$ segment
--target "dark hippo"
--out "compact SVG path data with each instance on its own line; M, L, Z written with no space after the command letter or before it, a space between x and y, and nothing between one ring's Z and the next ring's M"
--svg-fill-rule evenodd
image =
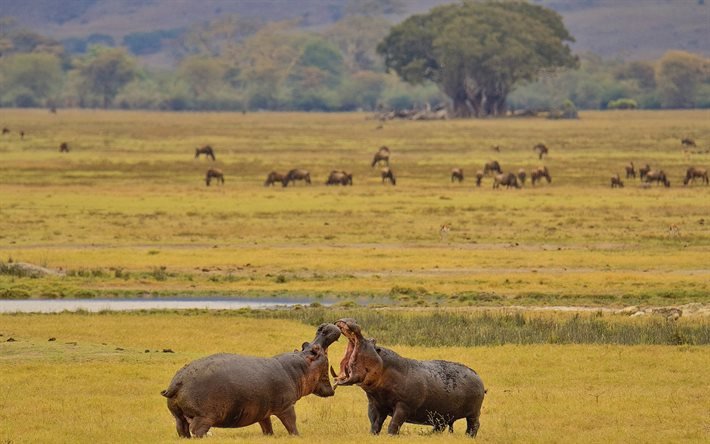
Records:
M278 355L271 358L254 357L223 353L209 356L189 363L176 373L168 388L160 393L167 398L167 406L175 418L177 431L179 437L203 437L211 427L239 428L259 422L264 434L273 434L270 416L274 415L282 422L289 434L298 435L294 405L302 397L312 393L322 397L334 396L334 390L328 377L328 346L339 338L341 332L335 325L323 324L318 327L315 339L302 345L302 350Z
M375 340L363 338L360 328L354 319L341 319L335 323L349 342L345 355L340 365L340 376L330 369L336 379L334 385L358 385L366 392L368 400L368 414L371 424L371 433L378 435L387 416L392 416L388 429L388 434L397 434L404 422L434 426L434 431L443 431L447 425L452 432L455 420L467 418L467 435L475 437L479 428L479 418L482 404L486 391L480 377L471 369L461 364L442 360L420 361L402 357L393 351L375 344Z

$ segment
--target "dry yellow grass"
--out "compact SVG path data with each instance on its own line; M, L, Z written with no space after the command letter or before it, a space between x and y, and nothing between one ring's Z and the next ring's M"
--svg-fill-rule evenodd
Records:
M98 112L62 110L56 116L43 111L4 110L1 120L15 132L0 138L0 260L24 261L70 271L70 277L31 280L0 275L0 290L12 297L56 297L161 294L297 294L311 296L391 295L397 300L396 287L414 288L428 304L428 295L451 296L461 292L496 293L504 304L517 296L519 302L576 300L580 303L626 304L631 303L664 304L708 301L710 278L705 259L710 249L710 186L680 184L686 168L691 165L710 167L710 115L707 111L641 112L588 112L578 121L550 121L539 119L462 120L438 122L392 121L380 130L363 114ZM495 157L506 171L548 165L554 182L520 190L493 190L488 177L481 188L474 187L473 173ZM630 161L666 170L673 186L642 188L638 180L627 179L625 189L611 190L608 180ZM263 181L270 170L284 171L297 166L311 170L313 186L263 188ZM205 187L203 174L212 161L193 159L194 148L208 143L216 149L217 165L226 172L226 185ZM372 154L381 144L392 147L392 166L398 177L397 187L382 186L378 170L369 166ZM331 169L345 169L354 173L354 187L325 187L324 182ZM467 177L462 185L450 183L449 174L453 166L462 167ZM540 162L531 147L541 141L550 147L550 155ZM682 136L693 136L699 145L686 155L679 144ZM452 229L445 239L440 238L439 226L450 222ZM57 152L61 141L70 143L70 154ZM679 226L679 236L668 231L671 224ZM16 133L20 128L28 134L22 142ZM502 147L500 154L489 149L494 144ZM165 266L158 280L152 272Z
M195 317L175 314L151 315L122 314L104 315L63 314L59 315L0 315L0 371L3 389L0 393L0 441L5 442L179 442L171 417L159 393L182 365L196 358L221 351L267 356L287 351L312 338L315 328L289 321L252 319L204 314ZM710 360L707 347L625 346L524 346L423 348L384 344L407 356L422 359L446 359L465 363L480 372L489 391L483 409L478 442L701 442L708 439L707 380L705 376ZM463 424L457 424L456 434L430 435L428 428L405 424L402 438L369 437L365 394L357 387L341 387L333 398L323 399L310 396L299 401L296 414L303 441L326 444L345 439L354 442L441 442L466 441ZM288 438L281 424L275 424L276 437L261 437L258 425L235 430L215 429L207 442L273 442ZM342 340L331 347L330 361L337 364L345 348ZM173 348L174 354L159 352L164 348ZM3 342L10 336L18 342Z

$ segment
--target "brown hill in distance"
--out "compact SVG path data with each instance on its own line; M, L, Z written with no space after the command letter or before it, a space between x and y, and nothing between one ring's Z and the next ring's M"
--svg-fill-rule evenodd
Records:
M305 27L318 27L335 22L343 16L347 0L243 0L236 1L205 0L0 0L0 15L14 17L21 24L39 33L61 39L72 37L84 37L97 33L110 35L119 43L124 36L132 33L181 28L233 14L265 21L296 19ZM710 55L710 4L697 0L534 0L534 3L553 8L563 16L566 25L577 41L573 48L578 52L593 52L606 57L618 57L626 59L653 59L673 48ZM411 14L425 12L434 6L452 2L449 0L407 0L402 3L406 11L404 15L390 17L394 23Z

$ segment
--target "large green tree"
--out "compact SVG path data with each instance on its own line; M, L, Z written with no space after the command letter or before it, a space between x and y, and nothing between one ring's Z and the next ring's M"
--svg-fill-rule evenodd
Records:
M657 63L656 78L663 108L690 108L695 107L699 89L710 82L710 59L694 54L682 51L668 51Z
M567 43L575 41L564 26L561 17L553 11L543 7L519 1L483 3L468 1L460 4L447 5L432 9L429 13L413 16L391 29L389 35L378 45L377 50L384 58L386 67L396 72L401 78L410 83L435 82L452 101L455 115L460 117L498 115L505 112L507 96L519 82L533 80L546 71L564 67L576 67L578 62Z
M123 86L132 81L137 72L135 61L127 53L123 48L110 48L94 46L85 59L81 61L79 70L84 86L89 93L97 95L102 98L103 106L107 108Z

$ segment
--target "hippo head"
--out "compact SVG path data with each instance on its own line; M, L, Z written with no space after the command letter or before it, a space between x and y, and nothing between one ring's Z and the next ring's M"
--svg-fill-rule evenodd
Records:
M334 389L331 385L328 373L328 356L327 351L328 347L340 337L340 330L335 326L331 324L321 324L318 328L316 335L313 341L303 343L301 353L305 358L308 365L308 371L304 376L303 384L307 391L321 397L334 396Z
M382 371L383 365L382 359L378 353L374 339L365 339L362 335L360 327L354 319L348 318L338 320L335 324L340 330L344 336L348 339L348 343L345 355L340 364L340 374L336 376L331 367L331 371L335 379L335 386L342 385L369 385L375 383L378 379Z

